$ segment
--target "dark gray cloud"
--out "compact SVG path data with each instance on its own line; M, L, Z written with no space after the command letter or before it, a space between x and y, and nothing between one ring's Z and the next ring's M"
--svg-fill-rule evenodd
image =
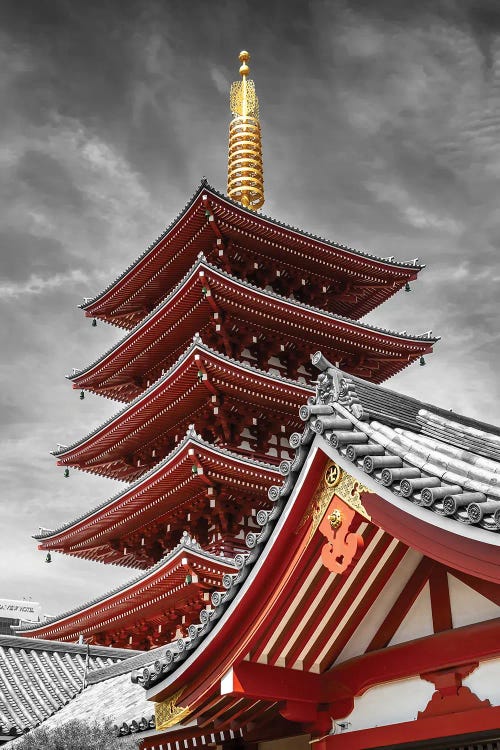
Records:
M444 338L425 368L411 367L391 382L394 387L476 417L498 422L498 305L500 218L500 14L495 0L403 3L398 0L329 0L256 2L224 0L214 2L86 0L4 0L0 5L0 90L3 122L0 137L0 310L2 459L1 471L3 536L1 596L37 596L51 613L72 606L129 577L130 573L57 557L49 567L28 536L40 526L55 527L112 495L115 483L74 472L66 481L48 453L58 442L73 442L117 410L113 403L89 396L82 403L63 376L73 368L86 365L118 339L120 333L103 325L93 329L75 305L104 288L179 212L204 174L220 190L225 184L229 84L237 77L239 49L249 48L262 111L266 189L265 212L292 224L355 247L404 259L418 257L429 265L410 294L400 294L369 316L370 322L420 333L432 328Z

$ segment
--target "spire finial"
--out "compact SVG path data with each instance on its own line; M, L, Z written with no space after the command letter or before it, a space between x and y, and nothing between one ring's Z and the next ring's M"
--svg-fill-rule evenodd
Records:
M250 54L246 51L241 51L239 55L239 59L242 64L240 67L239 72L242 77L248 76L250 70L247 64L250 58Z
M240 51L239 58L241 65L239 70L242 80L234 82L231 87L230 98L230 106L233 117L229 129L228 182L228 194L232 199L241 203L244 207L256 210L262 206L264 201L263 171L261 137L259 118L259 104L255 89L254 81L247 78L250 71L248 64L251 55L246 51Z

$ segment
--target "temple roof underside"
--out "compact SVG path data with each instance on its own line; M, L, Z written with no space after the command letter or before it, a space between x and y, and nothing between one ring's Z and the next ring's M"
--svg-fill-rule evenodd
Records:
M199 333L207 344L231 357L246 358L254 362L262 369L273 367L272 358L278 358L278 368L298 378L300 365L307 367L310 355L320 348L335 362L354 374L380 382L395 374L424 354L430 352L437 339L430 332L420 336L381 329L338 316L253 286L217 269L201 256L175 289L156 309L120 342L93 364L71 376L75 388L86 388L123 401L131 399L153 382L177 360L195 334Z
M307 386L235 361L204 345L196 335L194 340L175 365L154 384L120 412L80 441L55 453L59 465L67 465L111 477L131 481L142 475L173 449L190 424L195 424L205 439L217 444L230 446L244 455L253 455L269 462L280 461L280 445L271 449L272 434L285 435L297 427L300 422L298 415L299 406L311 393L311 389Z
M180 543L154 566L138 577L101 597L36 625L16 626L16 632L36 637L63 640L74 640L79 634L98 643L100 637L105 645L110 645L108 641L123 639L128 643L125 633L142 633L153 642L173 640L178 625L188 617L188 625L209 600L208 592L221 587L224 574L236 572L234 561L223 556L208 553L185 532Z
M186 436L166 458L133 484L90 512L57 530L34 536L40 541L40 549L56 550L87 559L98 560L147 569L151 563L150 554L145 554L143 538L156 545L154 555L158 559L170 548L176 544L188 518L192 530L199 533L213 515L222 525L226 522L237 532L242 521L241 515L268 505L267 490L281 476L278 468L206 443L191 428Z

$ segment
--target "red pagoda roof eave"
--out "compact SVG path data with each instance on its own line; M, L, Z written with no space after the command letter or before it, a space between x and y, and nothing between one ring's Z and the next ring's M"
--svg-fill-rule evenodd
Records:
M206 451L216 454L220 459L237 464L242 464L254 471L259 478L266 477L269 482L276 481L281 476L277 467L239 455L230 451L209 444L192 434L188 433L184 440L176 446L172 452L148 472L133 483L98 507L67 525L43 535L34 535L34 539L40 541L39 549L53 549L63 542L64 537L73 536L81 529L97 521L105 510L109 512L130 501L139 490L143 491L159 477L165 471L171 471L171 465L175 460L180 461L187 455L190 448L194 447L202 451Z
M287 237L293 237L301 242L306 243L311 247L317 245L328 251L334 250L355 263L375 266L385 270L389 269L394 272L403 271L411 271L414 279L419 271L424 269L426 265L405 261L399 261L391 260L349 247L340 243L335 243L283 223L266 215L246 209L240 204L223 195L213 188L206 190L221 203L226 205L232 212L251 223L257 223L265 225Z
M292 311L300 317L307 314L311 319L315 317L338 325L345 329L360 332L363 338L371 337L378 342L384 339L403 342L411 347L413 342L429 344L427 351L432 344L438 341L440 337L424 336L411 336L394 331L382 329L341 316L326 312L318 308L293 300L288 299L273 292L263 290L248 282L243 281L219 269L207 262L205 258L201 256L195 263L185 276L163 301L150 313L127 335L101 358L69 378L74 384L82 383L82 378L88 377L92 370L100 370L109 361L130 345L130 341L134 336L143 335L155 321L160 320L165 311L174 304L176 298L186 294L194 284L198 283L198 275L208 274L211 278L215 277L231 285L244 296L250 294L263 301L267 304L277 305L285 311Z
M149 389L153 389L160 380L169 376L182 364L184 358L188 355L190 348L198 345L202 351L229 363L244 372L250 371L263 379L276 381L295 388L300 388L307 389L307 386L282 375L274 375L246 362L234 359L213 349L203 342L202 338L195 334L191 343L187 345L186 349L164 374L156 381L144 390L141 396ZM72 383L74 389L85 388L86 384L84 380L88 379L93 370L100 371L105 365L103 361L110 358L113 354L118 355L126 341L124 340L106 354L103 359L97 361L90 365L86 369L67 377ZM125 337L128 341L129 336ZM147 329L149 326L143 326Z
M164 231L147 249L144 253L127 267L124 272L101 292L93 298L79 305L80 309L84 310L87 316L90 317L94 314L94 309L97 304L102 302L115 291L118 286L123 284L138 268L143 262L147 262L148 257L158 246L183 220L191 207L195 204L197 199L206 188L207 184L203 180L200 185L178 215L168 227Z
M93 611L97 614L112 609L114 605L133 594L135 603L137 603L135 597L140 597L139 603L151 599L154 585L160 582L160 578L164 579L178 567L183 565L182 561L185 557L192 561L196 559L199 564L219 568L219 573L236 572L236 568L232 560L211 554L198 547L182 543L152 568L127 583L88 603L50 619L46 622L37 624L37 627L21 626L15 626L16 632L35 637L42 633L55 633L64 628L64 621L68 628L73 622L75 627L84 617L88 618ZM106 620L98 623L103 627L109 622ZM143 586L147 586L147 590L140 592ZM161 599L165 603L165 598Z
M151 260L150 256L175 229L186 220L203 192L209 195L245 220L267 226L285 236L297 238L300 242L320 246L330 252L334 250L343 257L352 261L356 264L371 265L383 270L388 270L402 276L402 282L415 278L417 273L425 267L424 265L387 260L373 255L349 248L340 244L330 243L326 240L285 225L274 219L247 210L215 190L206 183L202 183L180 214L156 241L113 282L102 292L92 299L80 305L89 317L95 314L99 314L98 307L119 291L134 274L140 268ZM398 273L404 271L408 273Z
M196 356L200 354L217 364L240 373L247 379L251 377L255 383L261 381L266 395L270 389L276 399L281 392L283 399L296 399L300 396L306 398L313 393L313 389L307 385L265 372L243 362L239 362L213 350L196 338L193 342L170 369L153 384L117 413L83 439L63 449L51 453L58 458L58 465L64 465L68 460L77 458L88 445L92 445L97 439L116 427L122 418L128 420L150 401L154 394L172 386L170 382L176 375L180 378L185 375L189 377L189 369L196 363ZM127 431L131 428L128 424Z

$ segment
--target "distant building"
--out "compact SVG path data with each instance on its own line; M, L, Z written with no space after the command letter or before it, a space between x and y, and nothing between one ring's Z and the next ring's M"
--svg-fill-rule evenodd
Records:
M28 600L22 600L0 599L0 635L12 635L12 626L17 626L30 623L38 623L41 619L41 604Z

